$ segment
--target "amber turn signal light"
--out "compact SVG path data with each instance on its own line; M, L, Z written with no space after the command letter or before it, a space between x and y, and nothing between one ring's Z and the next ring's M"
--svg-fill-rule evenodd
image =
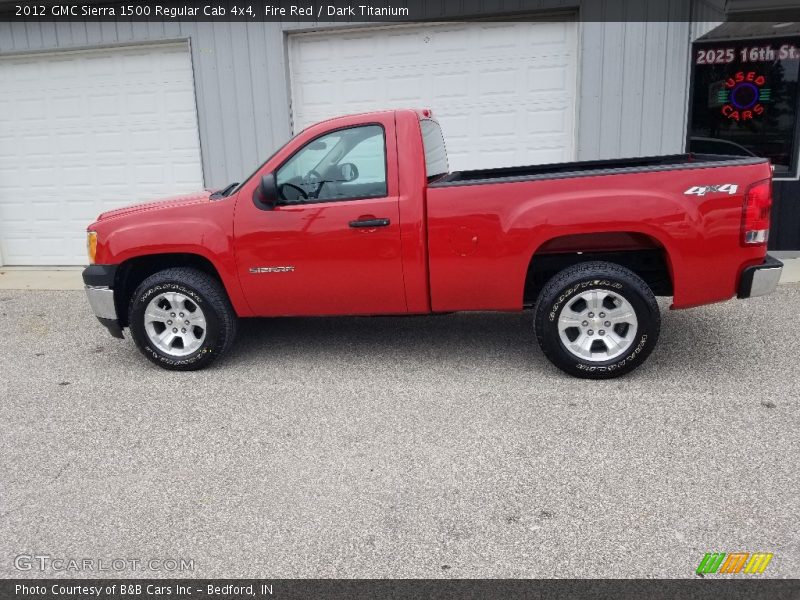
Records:
M93 231L87 231L87 251L90 265L95 263L95 259L97 243L97 233Z

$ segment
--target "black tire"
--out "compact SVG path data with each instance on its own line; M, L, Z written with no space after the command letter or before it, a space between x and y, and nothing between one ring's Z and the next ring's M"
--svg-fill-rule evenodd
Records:
M543 288L538 298L534 311L534 328L539 345L547 358L556 366L565 372L576 377L595 379L606 379L621 376L633 370L644 362L654 348L660 332L660 311L653 292L640 277L628 269L613 263L594 261L574 265L556 274ZM568 349L559 332L558 321L563 311L582 307L580 297L582 293L596 289L612 293L607 301L613 306L614 300L620 297L633 308L638 323L635 332L628 335L624 325L620 331L626 332L628 346L624 352L607 360L600 360L602 348L609 348L601 337L586 339L594 361L583 358ZM599 334L591 329L582 332L581 327L591 328L591 322L587 327L582 323L565 332L567 342L575 342L568 334Z
M131 298L129 306L129 325L132 337L140 350L150 361L165 369L185 371L203 369L228 350L236 336L237 318L224 289L218 280L199 270L181 267L167 269L156 273L145 279L138 287ZM154 344L148 335L145 325L145 313L151 300L160 293L177 292L201 309L206 322L205 333L201 346L190 354L178 357L169 355Z

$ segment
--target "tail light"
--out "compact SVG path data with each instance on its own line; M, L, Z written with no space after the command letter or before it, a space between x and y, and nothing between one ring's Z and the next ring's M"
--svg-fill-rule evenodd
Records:
M747 188L744 199L742 223L742 236L741 241L743 245L762 245L767 243L770 224L770 211L772 203L772 191L770 178L756 182Z

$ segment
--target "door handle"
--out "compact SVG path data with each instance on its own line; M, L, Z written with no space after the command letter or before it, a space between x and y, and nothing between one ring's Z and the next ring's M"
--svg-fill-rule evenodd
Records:
M390 219L386 218L376 218L374 219L367 219L350 221L349 226L353 228L372 228L390 226Z

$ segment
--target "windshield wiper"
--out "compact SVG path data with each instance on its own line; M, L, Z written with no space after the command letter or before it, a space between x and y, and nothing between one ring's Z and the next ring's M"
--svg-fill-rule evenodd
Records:
M211 194L209 198L212 200L217 200L229 196L238 185L238 181L234 183L230 184L224 188L216 191Z

